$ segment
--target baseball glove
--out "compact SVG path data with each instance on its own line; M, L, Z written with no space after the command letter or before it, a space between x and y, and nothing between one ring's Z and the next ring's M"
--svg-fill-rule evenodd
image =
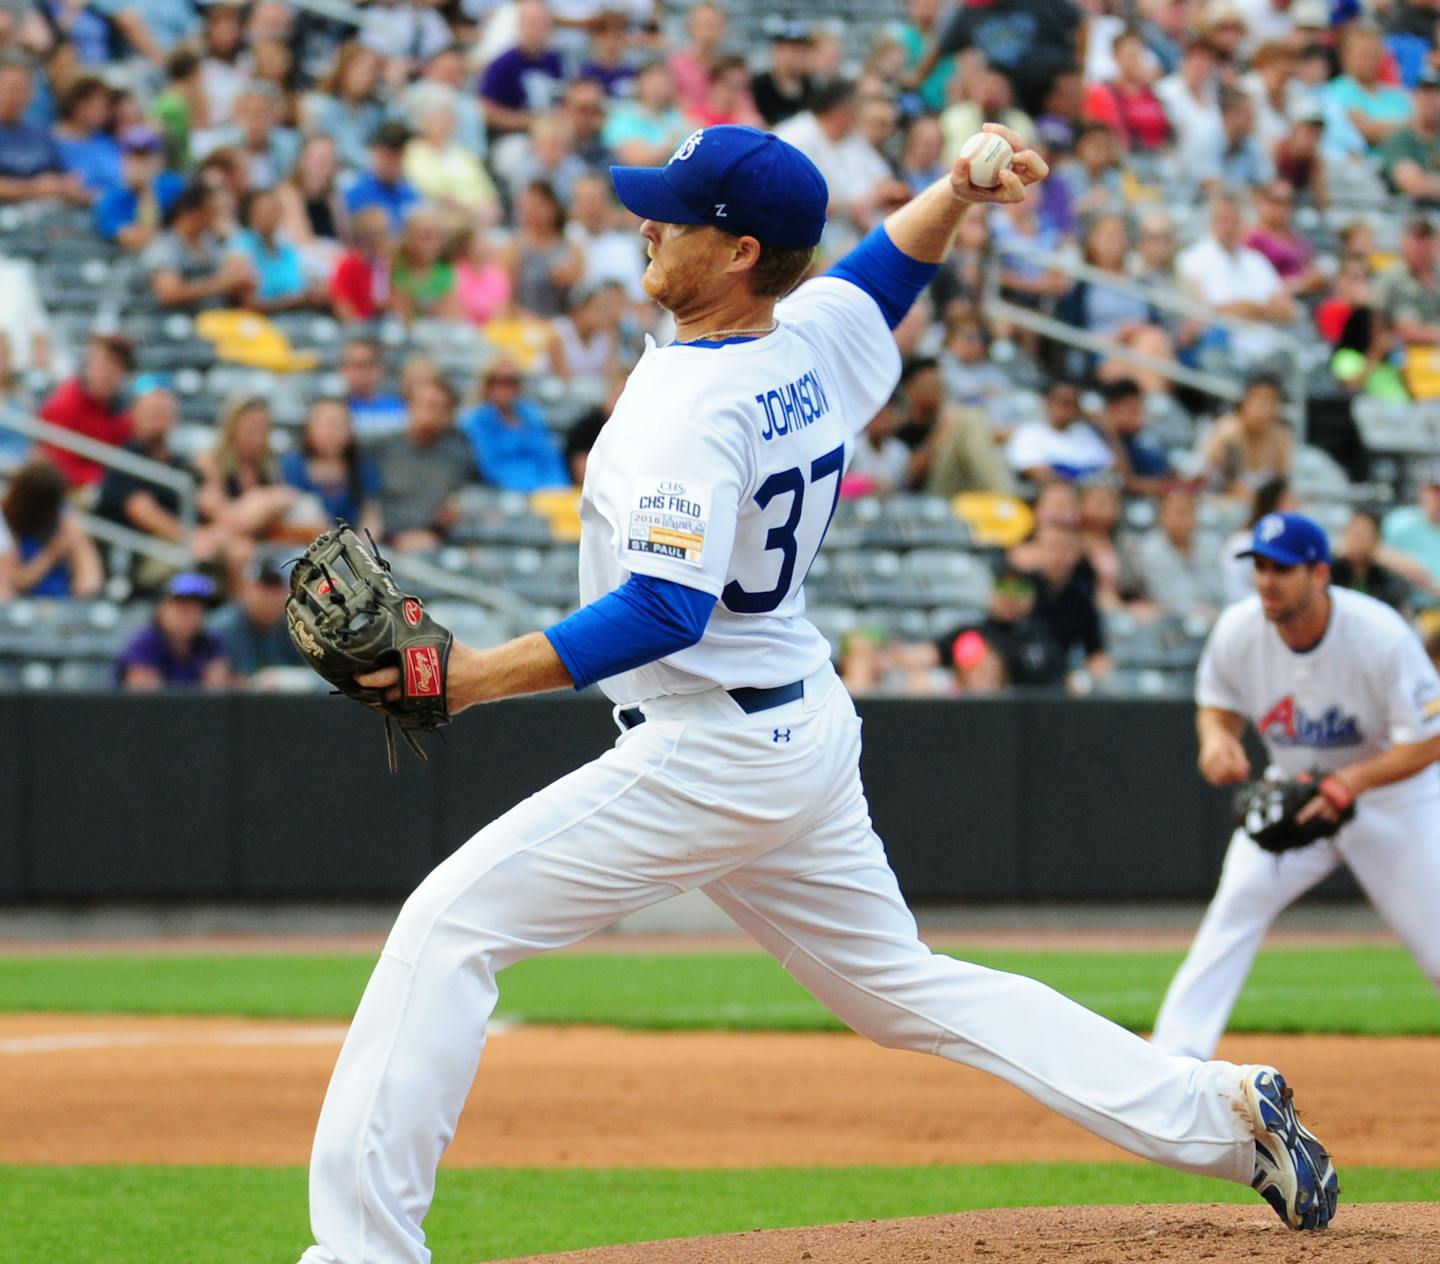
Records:
M368 545L343 523L319 536L293 565L286 614L290 637L312 668L339 691L384 716L389 770L397 771L394 725L420 759L427 758L415 737L416 730L433 730L449 723L446 695L447 670L454 635L427 615L419 598L400 591L372 539ZM387 701L383 691L358 685L355 675L390 666L400 668L400 697Z
M1234 803L1238 824L1262 848L1276 854L1304 846L1334 834L1355 815L1355 796L1340 778L1322 773L1317 770L1284 780L1267 779L1250 782L1237 791ZM1302 823L1297 820L1301 810L1318 796L1325 798L1339 815L1337 821L1320 814Z

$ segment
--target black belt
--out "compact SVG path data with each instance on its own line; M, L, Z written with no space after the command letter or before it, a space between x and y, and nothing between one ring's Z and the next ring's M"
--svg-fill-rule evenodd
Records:
M768 688L742 687L726 691L746 714L756 714L800 699L804 697L803 682L798 681L780 686ZM632 729L645 721L645 716L639 707L632 707L620 711L617 716L626 730Z

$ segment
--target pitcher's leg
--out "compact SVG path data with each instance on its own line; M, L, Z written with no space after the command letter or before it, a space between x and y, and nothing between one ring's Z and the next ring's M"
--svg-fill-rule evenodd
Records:
M935 955L920 941L879 842L867 829L864 839L841 841L828 853L823 839L809 838L705 886L705 892L780 961L786 969L854 1030L886 1046L936 1054L994 1073L1076 1123L1133 1153L1184 1170L1249 1183L1254 1169L1253 1133L1238 1108L1239 1072L1230 1065L1167 1057L1137 1037L1033 980Z
M1335 869L1340 862L1333 848L1324 842L1276 856L1263 850L1238 829L1230 841L1219 884L1185 959L1167 991L1154 1027L1152 1044L1167 1053L1203 1058L1212 1056L1266 932L1279 912Z
M439 866L405 903L347 1035L320 1117L311 1165L311 1217L317 1245L304 1255L304 1264L424 1264L430 1258L420 1226L432 1200L436 1166L449 1143L478 1066L487 1024L497 1000L496 972L540 951L569 944L678 890L636 858L634 847L650 840L647 830L667 828L666 808L640 774L600 762L577 771L504 815ZM610 866L585 862L576 855L604 853L614 856Z
M1427 978L1440 990L1440 826L1425 810L1385 814L1384 820L1376 820L1371 810L1362 824L1359 820L1350 829L1357 831L1353 842L1346 840L1342 855L1373 904L1404 943Z

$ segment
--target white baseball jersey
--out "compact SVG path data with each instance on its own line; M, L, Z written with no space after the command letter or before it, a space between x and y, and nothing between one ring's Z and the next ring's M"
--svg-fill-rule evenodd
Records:
M828 661L831 649L819 631L804 618L803 582L834 513L855 438L885 402L898 380L901 359L890 331L874 299L846 280L822 276L805 284L776 308L777 330L763 338L717 346L648 345L589 457L581 502L580 596L587 603L606 595L636 573L667 579L715 595L718 600L701 641L671 656L600 682L610 699L625 704L713 688L772 687L804 679Z
M1276 769L1289 776L1314 767L1328 772L1378 754L1393 745L1417 742L1440 733L1440 679L1414 632L1391 607L1351 589L1330 588L1333 609L1330 624L1319 644L1305 653L1290 649L1264 615L1257 595L1226 608L1213 629L1199 666L1196 703L1241 714L1254 724ZM1433 765L1408 780L1367 792L1365 803L1375 807L1408 804L1415 798L1440 798L1440 774Z

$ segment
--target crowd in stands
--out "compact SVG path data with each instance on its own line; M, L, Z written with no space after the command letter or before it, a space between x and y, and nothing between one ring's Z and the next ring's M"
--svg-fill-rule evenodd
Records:
M1275 507L1308 507L1302 422L1316 398L1401 402L1440 395L1440 84L1439 11L1430 0L984 0L896 0L853 24L775 13L735 21L712 0L369 0L347 21L280 0L3 0L0 4L0 470L8 471L0 527L0 599L125 593L155 602L155 615L115 661L118 684L227 686L294 661L280 629L284 577L273 560L338 517L368 529L393 552L432 555L461 539L471 488L574 497L588 450L646 341L673 333L643 290L644 246L607 183L610 163L662 164L694 129L734 122L772 129L812 157L830 185L830 222L815 266L824 268L947 168L968 136L989 119L1012 126L1052 162L1054 177L1023 205L969 213L935 282L896 332L905 363L896 393L859 439L843 493L848 502L929 497L968 525L987 580L981 599L923 635L857 621L835 648L853 689L969 693L1021 685L1089 687L1113 672L1112 630L1179 622L1193 641L1249 584L1238 553L1246 526ZM1335 452L1337 578L1416 614L1440 597L1440 470L1420 463L1373 480L1352 425ZM7 232L49 217L87 221L68 249L126 270L135 309L161 322L132 337L127 316L86 328L57 320L42 280L47 261L7 243ZM320 374L295 416L268 390L227 391L196 431L166 338L214 338L214 360ZM172 483L5 430L6 414L30 417L194 477L196 524ZM184 551L107 553L85 533L86 513ZM1047 318L1084 337L1047 336Z

